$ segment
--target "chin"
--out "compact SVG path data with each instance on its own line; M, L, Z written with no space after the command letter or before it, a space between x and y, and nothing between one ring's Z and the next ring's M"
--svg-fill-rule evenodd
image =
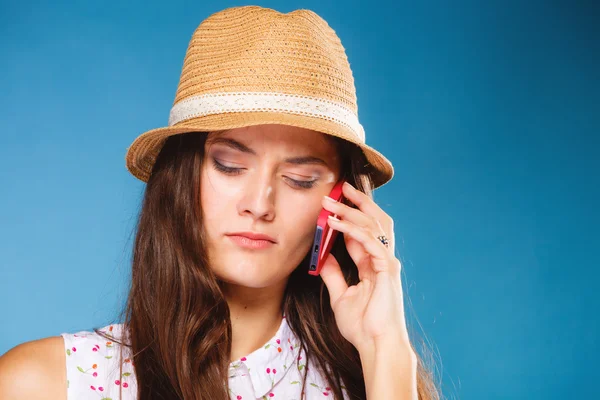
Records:
M218 279L226 283L251 288L265 288L273 285L285 278L285 275L281 275L277 263L269 262L254 262L247 259L243 260L228 260L212 268Z

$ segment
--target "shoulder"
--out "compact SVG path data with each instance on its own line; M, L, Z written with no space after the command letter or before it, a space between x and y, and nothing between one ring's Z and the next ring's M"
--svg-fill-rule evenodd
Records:
M40 399L67 399L67 391L65 362L64 341L61 336L54 336L19 344L0 357L0 399L29 399L33 400Z

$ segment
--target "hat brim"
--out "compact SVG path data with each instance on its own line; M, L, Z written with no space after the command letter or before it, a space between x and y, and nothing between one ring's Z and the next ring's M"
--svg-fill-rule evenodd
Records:
M194 118L177 124L173 126L158 128L147 131L137 137L128 148L125 156L127 169L136 177L144 182L148 181L155 161L166 139L173 135L191 132L209 132L248 126L264 124L284 124L314 130L350 141L361 148L372 168L371 174L374 188L381 187L392 179L394 172L391 162L378 151L358 140L350 129L331 121L304 115L259 111L261 112L241 112L207 115Z

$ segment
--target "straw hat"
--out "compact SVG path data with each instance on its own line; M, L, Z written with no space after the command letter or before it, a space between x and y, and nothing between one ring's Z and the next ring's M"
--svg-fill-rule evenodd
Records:
M126 168L138 179L147 182L158 154L168 136L190 132L208 132L261 124L283 124L310 129L345 139L359 146L363 151L370 165L369 170L373 178L375 188L387 183L393 176L393 166L387 158L365 143L365 132L358 119L356 92L353 76L344 48L334 30L319 16L310 10L300 9L284 14L272 9L255 6L244 6L225 9L211 15L200 24L193 34L187 50L174 102L170 112L168 126L150 130L138 136L126 151Z

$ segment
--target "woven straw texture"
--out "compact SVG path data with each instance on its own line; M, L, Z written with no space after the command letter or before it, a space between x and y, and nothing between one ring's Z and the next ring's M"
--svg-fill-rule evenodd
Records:
M393 178L393 166L387 158L365 143L364 131L358 122L358 109L353 76L345 50L335 32L322 18L312 11L303 9L284 14L272 9L255 6L244 6L225 9L213 14L203 21L193 33L185 56L178 86L170 116L169 126L150 130L138 136L127 149L126 166L133 175L142 181L147 182L156 158L168 136L188 132L207 132L261 124L284 124L311 129L351 141L362 149L369 163L375 187L380 187ZM285 95L295 106L286 111L272 109L251 103L242 110L225 107L217 112L206 105L206 95L220 96L231 103L244 104L246 93L264 93L276 100ZM304 98L311 100L322 113L317 114L301 110ZM354 124L350 122L349 116L353 118Z

